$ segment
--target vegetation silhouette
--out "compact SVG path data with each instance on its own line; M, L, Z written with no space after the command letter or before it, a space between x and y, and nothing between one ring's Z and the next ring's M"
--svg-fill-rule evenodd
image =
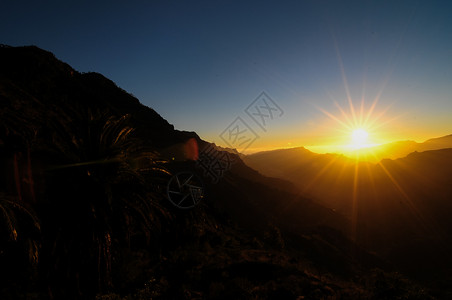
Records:
M48 172L47 188L48 202L39 209L45 215L43 225L47 234L45 243L48 247L43 249L48 255L46 265L54 268L50 273L54 287L73 290L79 294L96 289L92 284L96 282L98 291L107 291L113 286L112 277L113 251L119 251L118 245L130 245L137 242L149 244L153 235L160 230L160 218L169 215L161 205L163 196L157 192L149 190L142 175L134 164L139 157L143 157L144 153L139 151L136 141L130 137L133 129L127 125L129 119L127 115L117 118L104 114L96 115L88 112L85 122L78 121L72 129L60 127L58 140L54 136L52 154L52 167ZM73 278L69 281L73 286L65 287L66 278L61 283L63 273L69 273ZM148 151L145 156L151 166L154 158Z

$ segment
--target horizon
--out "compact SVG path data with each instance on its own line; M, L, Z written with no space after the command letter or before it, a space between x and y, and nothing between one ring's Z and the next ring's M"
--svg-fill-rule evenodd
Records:
M408 139L388 141L384 143L380 144L376 144L368 145L360 149L351 149L350 145L291 145L286 147L274 148L249 148L244 151L239 153L247 155L255 154L261 152L267 152L286 149L304 148L314 153L319 154L342 154L346 156L353 156L350 152L360 152L360 150L364 150L364 151L381 146L384 146L390 144L405 142L414 142L418 144L424 143L432 139L444 138L452 135L452 134L445 134L447 135L437 136L432 137L422 140L414 140ZM237 150L234 148L229 148L232 150ZM223 145L216 145L219 146Z

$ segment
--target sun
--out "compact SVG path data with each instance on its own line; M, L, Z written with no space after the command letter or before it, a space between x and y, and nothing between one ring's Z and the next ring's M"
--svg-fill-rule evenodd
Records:
M367 146L368 142L368 139L369 135L367 131L361 128L359 128L352 131L351 138L352 141L351 146L356 149L359 149Z
M396 119L396 117L391 118L385 117L385 113L388 111L389 107L382 110L376 108L379 97L377 97L367 106L363 97L360 104L357 108L351 99L348 99L349 111L339 105L338 101L333 101L340 113L333 114L319 107L317 108L335 122L330 126L336 133L335 144L326 145L323 149L328 148L330 152L340 153L360 160L372 160L375 155L375 151L376 147L387 142L384 138L384 135L380 129Z
M345 95L343 102L349 104L343 107L335 98L333 94L327 93L339 112L332 113L321 107L314 104L316 107L334 122L329 122L325 121L326 127L330 127L331 136L328 143L318 147L324 152L335 153L340 153L348 156L352 156L358 160L366 160L370 157L371 159L375 157L375 148L390 141L387 140L388 135L392 135L388 129L387 125L396 120L400 116L389 116L386 114L392 105L390 104L384 108L378 107L385 86L389 79L387 78L372 100L366 99L365 90L365 81L363 84L363 90L361 99L357 104L353 101L345 73L340 54L337 48L338 61L344 85Z

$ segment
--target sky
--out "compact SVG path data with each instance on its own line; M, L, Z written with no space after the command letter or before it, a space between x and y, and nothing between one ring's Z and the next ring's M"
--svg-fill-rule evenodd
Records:
M448 1L412 1L90 1L3 1L0 5L0 43L16 46L35 45L51 52L80 72L98 72L112 80L120 87L136 96L142 103L154 109L178 129L197 132L201 138L222 146L234 147L245 153L268 149L302 146L321 152L335 151L333 147L349 143L352 129L365 127L373 144L401 140L414 140L420 142L429 138L452 134L452 19L450 15L452 4Z

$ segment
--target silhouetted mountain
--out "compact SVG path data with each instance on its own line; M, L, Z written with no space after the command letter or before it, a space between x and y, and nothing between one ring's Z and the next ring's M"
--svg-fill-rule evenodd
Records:
M31 298L69 299L92 298L97 294L104 299L118 299L123 295L148 299L213 298L244 299L267 298L374 298L380 295L410 297L429 297L428 293L404 277L390 272L393 268L349 238L352 224L346 217L298 193L294 185L284 180L267 177L248 167L234 151L224 151L200 139L196 133L178 131L152 109L143 105L133 96L118 87L110 80L97 73L79 73L50 53L35 47L2 47L0 51L0 231L0 294L2 299ZM205 186L205 197L197 207L190 211L178 210L169 203L167 189L171 177L181 171L190 171L201 176ZM214 182L202 165L208 147L214 147L216 157L225 157L232 162ZM299 149L307 155L317 156L304 149Z
M193 133L175 131L174 126L170 124L152 109L139 103L137 99L115 85L112 81L97 73L79 73L66 64L56 59L52 53L51 53L32 46L28 47L19 47L1 48L0 62L2 66L0 70L2 89L1 99L3 108L12 110L15 114L19 112L28 123L33 122L35 126L42 126L48 117L57 117L69 124L76 116L70 115L76 110L90 110L94 113L107 111L113 115L131 114L131 123L136 129L136 133L141 139L145 139L147 143L160 147L168 146L184 141L189 137L198 137ZM38 112L46 110L46 115L39 116ZM2 113L9 113L9 111L2 110Z
M431 278L434 273L437 278L451 278L452 261L449 254L452 249L452 223L449 216L452 206L452 149L446 149L412 153L405 157L395 160L386 159L377 164L359 162L336 155L315 154L302 148L296 148L259 153L247 156L243 159L250 166L268 176L276 176L289 180L302 191L310 195L323 205L332 208L348 217L352 225L351 232L359 243L370 249L419 278ZM450 136L439 139L434 145L446 145ZM430 141L423 143L429 145Z
M329 194L322 183L317 184L317 179L320 175L327 176L328 183L335 182L334 178L328 178L331 174L330 170L342 169L346 166L353 166L354 160L348 158L343 155L335 154L318 154L310 151L302 147L297 148L292 148L261 152L244 156L243 161L248 165L258 171L267 176L276 177L291 181L302 192L309 195L322 198L323 192L328 193L328 197L324 198L329 198ZM337 175L333 171L333 176Z

